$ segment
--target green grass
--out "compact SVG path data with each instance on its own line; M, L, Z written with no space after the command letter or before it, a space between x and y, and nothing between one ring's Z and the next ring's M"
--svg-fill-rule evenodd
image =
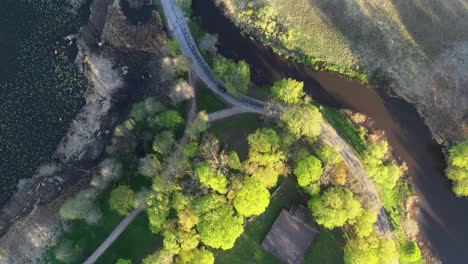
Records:
M231 118L214 123L210 128L209 131L216 135L220 140L227 148L228 151L235 150L238 154L241 159L247 159L248 146L247 137L252 132L261 127L261 121L258 115L250 114L243 114Z
M196 96L197 94L197 111L205 111L208 113L216 112L217 111L226 108L226 104L224 103L210 92L205 84L201 83L197 85Z
M342 233L338 230L329 230L321 227L319 235L308 255L304 259L303 263L306 264L339 264L344 263L343 258L343 251L344 239Z
M332 124L337 131L354 149L359 155L363 155L367 148L367 145L365 140L356 126L345 116L340 113L335 109L329 107L323 106L319 106L320 110L327 121Z
M281 261L261 248L261 243L283 208L303 201L303 197L297 187L297 184L293 178L286 178L282 184L281 191L271 198L270 204L265 213L248 223L242 236L236 241L235 245L232 249L224 251L217 251L215 255L216 259L215 263L222 264L237 264L252 263L271 264L282 263Z

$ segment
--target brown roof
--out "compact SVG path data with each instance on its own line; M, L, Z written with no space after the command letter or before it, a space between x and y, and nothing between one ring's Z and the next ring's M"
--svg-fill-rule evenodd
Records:
M262 243L262 248L283 261L288 264L297 264L302 263L302 261L318 232L313 223L304 221L305 214L303 209L295 210L289 212L283 209Z

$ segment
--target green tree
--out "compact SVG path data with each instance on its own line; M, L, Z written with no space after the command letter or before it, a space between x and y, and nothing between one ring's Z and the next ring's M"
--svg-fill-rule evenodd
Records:
M181 44L176 40L168 40L168 46L170 50L172 57L175 57L181 55ZM178 0L179 3L180 0Z
M317 222L327 228L330 229L343 226L347 221L354 220L359 216L360 216L363 210L360 203L349 190L341 187L332 187L324 192L322 196L316 196L311 199L308 205Z
M163 249L161 250L159 250L147 256L142 260L142 264L173 264L174 262L174 255L168 251Z
M375 182L380 186L384 186L388 189L393 189L396 185L402 174L401 170L399 168L395 163L391 162L384 162L386 156L388 152L388 143L384 140L374 144L369 145L367 150L364 154L363 160L363 164L369 177L373 178L374 182Z
M191 122L190 123L188 127L188 134L191 139L197 139L200 134L200 133L204 132L209 128L208 115L206 112L207 111L203 111L198 113L197 117Z
M184 120L181 115L177 111L173 110L166 110L168 111L161 112L159 115L159 126L165 129L168 129L173 130L179 128L184 122Z
M159 174L162 168L161 162L159 160L156 155L152 155L150 154L139 160L138 172L142 175L148 178L152 178Z
M73 241L66 239L64 240L59 242L59 244L54 248L53 253L56 259L63 263L67 264L70 263L74 263L77 259L81 258L83 253L81 248L77 245L73 243Z
M457 167L464 168L468 169L468 139L467 139L452 147L449 151L449 164Z
M227 192L228 179L219 171L206 165L200 165L195 168L195 173L202 184L211 188L216 191L217 191L222 194L228 193Z
M200 240L200 236L195 230L185 231L179 230L178 235L178 241L180 245L180 249L183 251L187 251L195 249L199 244Z
M263 183L259 180L251 177L247 177L244 182L243 186L241 188L237 193L234 199L233 203L238 213L246 217L254 216L255 215L259 215L265 211L269 204L270 194L268 190Z
M197 225L196 228L200 235L201 240L204 244L213 248L226 250L232 248L236 240L243 232L243 217L235 216L233 210L225 203L220 206L206 213L200 217L200 221Z
M181 248L179 243L178 240L178 233L174 225L169 227L166 226L163 230L163 248L173 254L178 254Z
M344 160L340 154L340 150L329 145L326 144L316 149L315 152L320 160L325 164L326 164L334 165L339 163Z
M171 203L171 207L175 209L178 213L179 212L183 210L188 206L190 202L190 198L183 193L181 192L174 192L173 194L172 192Z
M296 175L299 185L303 187L307 186L316 181L319 180L323 172L322 164L319 159L312 155L307 155L304 159L300 160L294 170L294 174Z
M284 103L289 104L295 104L300 103L303 96L305 95L303 91L304 83L293 79L287 78L289 79L284 79L280 81L275 82L272 88L272 92L273 96Z
M228 161L227 161L229 168L233 169L234 170L240 170L242 165L241 163L238 155L237 152L233 151L228 155Z
M212 253L208 250L206 248L202 247L202 248L189 251L181 251L179 255L179 258L177 262L179 264L213 264L215 259L213 253Z
M321 125L323 122L323 118L318 108L312 105L308 104L306 105L292 105L287 107L283 112L280 117L281 121L283 121L285 125L289 132L298 138L304 136L312 139L320 135L321 131Z
M187 209L180 211L177 213L178 219L178 223L180 228L185 231L190 231L199 221L199 217L191 210L187 208Z
M121 215L126 215L132 210L135 208L135 195L133 190L128 186L124 185L121 185L111 191L109 199L109 204L110 208L116 212Z
M459 196L468 196L468 139L467 139L454 146L449 150L448 164L446 171L447 177L453 181L453 189L455 193Z
M228 92L236 96L244 95L247 91L250 83L250 69L247 63L240 61L238 63L221 56L217 56L214 61L213 69L216 75L220 78L226 83Z
M407 241L406 241L401 245L400 250L400 263L407 264L414 263L422 259L422 255L420 250L418 246L415 242Z
M357 236L360 237L365 237L371 234L374 229L374 224L377 220L377 214L372 212L367 211L363 211L363 213L357 218L355 223L354 223L353 227Z
M164 131L156 135L153 141L153 150L154 152L159 154L165 156L171 153L176 143L174 136L174 134L170 131Z
M249 157L245 164L245 172L260 180L269 188L275 186L280 175L287 175L288 169L286 166L286 156L280 151L275 152L271 153L249 152Z
M248 141L250 149L248 150L251 152L269 153L275 151L279 148L280 144L280 139L275 130L268 128L261 128L263 129L258 129L253 133L248 136Z
M385 264L398 263L399 254L394 240L382 238L378 238L376 233L372 232L369 236L352 238L348 239L347 244L344 251L344 260L345 264Z
M146 210L148 217L151 231L156 234L160 233L165 223L170 211L170 206L168 196L162 193L152 192L148 197L146 201L147 205L147 209Z
M176 0L177 3L181 8L187 15L191 15L192 11L191 5L192 7L192 0Z

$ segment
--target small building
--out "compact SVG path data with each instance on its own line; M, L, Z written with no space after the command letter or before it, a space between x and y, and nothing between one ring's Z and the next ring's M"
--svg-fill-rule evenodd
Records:
M267 235L263 241L261 247L287 264L301 264L318 233L317 228L312 218L305 207L301 206L294 206L288 211L283 209Z

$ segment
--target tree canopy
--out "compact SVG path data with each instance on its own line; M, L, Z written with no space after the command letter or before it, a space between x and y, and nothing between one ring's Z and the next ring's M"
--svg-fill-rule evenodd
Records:
M227 192L228 179L219 171L204 164L199 166L195 169L195 173L202 184L209 187L218 192L222 194L228 193Z
M243 61L240 61L237 63L231 60L221 56L215 57L213 68L215 74L225 82L228 90L231 94L239 96L244 94L247 92L250 82L250 69L248 64Z
M251 177L247 177L244 182L243 185L237 193L234 199L233 203L238 213L246 217L258 215L264 212L268 206L270 197L270 194L264 183L257 179Z
M253 133L248 136L248 141L250 149L248 149L252 152L268 153L277 150L280 144L280 139L275 130L268 128L263 128L257 130Z
M159 123L158 121L159 126L165 129L168 129L173 130L180 127L184 122L184 120L181 115L177 111L173 110L166 110L168 111L161 112L159 115Z
M130 211L134 209L136 204L135 201L135 196L134 192L129 186L125 185L120 185L111 191L109 199L109 204L110 208L116 212L121 215L127 215Z
M164 249L160 250L159 250L147 256L142 260L142 264L173 264L174 262L174 255L170 252Z
M202 217L196 228L200 234L202 242L211 247L218 249L220 248L225 250L233 247L236 240L243 232L243 218L241 217L235 216L233 210L228 207L223 206L209 212Z
M284 123L289 132L298 138L302 137L313 138L317 137L321 132L321 125L323 122L323 118L321 113L318 108L312 105L308 104L302 105L291 105L285 108L280 118Z
M196 226L196 230L200 233L201 241L206 245L218 249L224 249L224 250L232 248L236 240L243 232L243 218L239 216L236 216L233 210L227 203L224 197L222 197L215 195L209 195L201 198L193 204L194 210L199 216L200 220Z
M311 199L308 205L312 212L318 223L329 229L343 226L347 222L355 219L360 216L363 210L360 203L349 190L341 187L332 187L325 191L322 196L316 196Z
M275 82L271 89L274 97L284 103L289 104L295 104L300 103L303 96L305 95L303 91L304 83L293 79L287 78L289 79L284 79L280 81Z
M309 155L299 161L294 170L294 174L296 175L299 185L303 187L307 186L312 183L320 179L323 172L322 164L319 159L312 155Z
M203 248L186 251L180 251L179 256L178 263L183 264L213 264L215 259L213 253L212 253L208 250L206 248L202 247Z
M446 170L447 177L453 181L453 189L455 193L459 196L468 196L468 139L467 139L452 147L449 151L448 166Z

